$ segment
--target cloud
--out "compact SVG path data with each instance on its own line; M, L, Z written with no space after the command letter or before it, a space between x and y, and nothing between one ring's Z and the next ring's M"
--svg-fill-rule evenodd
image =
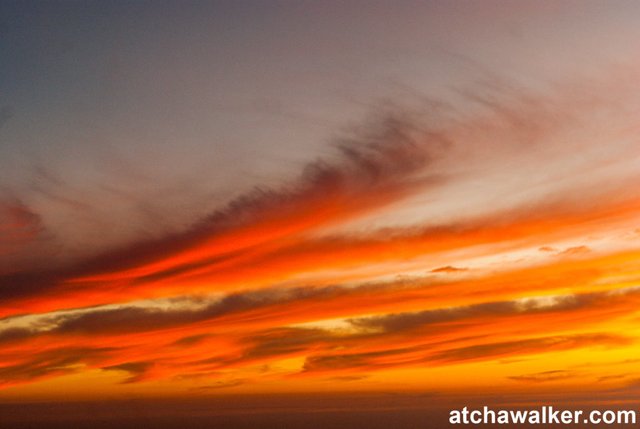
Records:
M530 383L537 383L552 382L574 377L577 375L571 371L561 370L549 370L551 371L546 371L528 374L507 377L512 380L521 382Z
M240 360L251 360L259 358L294 354L303 351L307 351L310 345L316 346L321 343L328 342L336 339L333 335L321 329L280 328L273 329L242 339L242 342L250 345L244 351Z
M444 329L443 325L466 320L473 320L487 318L502 318L545 313L554 313L576 311L606 305L602 303L611 301L611 294L601 293L532 298L527 300L501 301L483 303L472 305L386 315L351 319L350 321L354 326L365 329L381 331L386 333L411 331L431 326L435 329ZM627 291L630 296L639 293L634 288ZM454 327L464 328L462 324L454 323Z
M469 270L466 268L460 268L452 266L443 266L445 267L440 267L432 270L429 272L434 273L454 273L463 272Z
M19 200L5 200L0 202L0 256L6 257L9 254L18 252L24 246L30 243L40 236L44 231L41 216L36 213L24 203ZM0 270L7 268L0 266Z
M632 343L631 339L625 336L595 333L588 334L521 339L512 341L479 344L466 347L459 347L438 351L433 351L428 347L414 347L400 348L364 353L321 355L307 357L304 367L305 372L363 369L372 371L377 369L393 367L407 367L429 364L445 365L456 364L471 361L482 361L516 355L527 355L590 347L611 347Z
M327 380L333 381L344 382L358 381L363 380L369 377L369 375L366 375L363 374L359 375L351 375L339 376L331 377Z
M28 270L7 272L0 276L1 315L10 316L0 320L0 342L6 351L0 360L6 370L25 375L14 382L62 374L84 365L128 373L127 384L158 377L174 380L178 372L188 378L225 373L235 387L235 372L258 366L275 368L278 361L290 359L286 371L266 370L273 378L320 373L355 369L363 371L420 365L427 367L515 357L597 346L626 348L634 339L601 330L603 321L617 322L635 311L639 295L635 288L619 289L619 279L606 274L614 272L631 285L638 267L634 251L585 258L546 258L545 264L514 269L508 257L557 251L557 243L609 228L624 218L636 218L640 208L634 192L623 192L610 199L591 198L605 188L582 193L566 192L580 187L567 178L567 186L545 188L540 194L499 194L502 205L463 210L446 210L437 217L424 216L412 226L371 222L357 228L348 223L387 209L391 213L407 198L433 196L433 201L472 197L460 188L489 174L479 187L513 177L506 161L524 160L531 170L517 175L537 177L551 149L546 137L567 126L554 115L557 100L504 100L483 94L475 99L482 113L467 119L457 115L442 127L424 127L410 115L393 110L375 118L350 137L335 141L333 156L309 162L298 177L271 188L256 187L180 231L130 243L53 269L37 264ZM107 342L121 345L121 349L102 360L80 353L75 361L50 359L40 346L52 341L96 347ZM39 218L27 208L7 212L19 231L37 231ZM433 276L428 273L459 273L470 258L488 264L463 281L457 276ZM554 376L527 373L518 380L533 382ZM586 254L587 245L566 249L558 254ZM500 154L491 160L491 149Z
M597 333L566 336L556 336L476 345L436 353L428 357L427 361L442 363L455 363L472 360L484 360L491 358L513 355L523 355L560 350L564 350L587 347L610 347L630 344L632 339L619 335L603 334Z
M234 387L239 386L246 383L246 380L242 379L230 379L232 380L219 381L215 383L197 387L192 390L199 391L207 391L212 390L225 389Z
M591 252L591 249L587 246L582 245L580 246L576 246L567 248L560 252L558 252L558 255L562 256L566 256L581 255Z
M95 336L126 335L140 332L161 331L172 328L190 326L203 322L231 318L228 323L241 323L244 318L252 324L258 323L262 320L278 322L274 317L274 312L284 316L289 312L293 314L308 314L306 306L315 306L317 301L332 302L346 301L345 305L358 300L359 296L383 293L398 289L395 283L364 284L358 288L339 286L258 289L251 291L232 293L213 300L195 297L171 300L169 307L129 305L98 307L40 315L21 316L0 319L7 327L0 326L0 344L8 344L26 340L45 335L50 336L61 336L84 335ZM196 345L206 340L210 334L200 334L183 336L175 340L174 345L185 347Z
M432 182L432 178L424 177L424 169L438 158L449 142L435 131L427 131L420 129L397 112L390 112L362 132L340 140L336 146L338 154L335 159L314 161L307 164L297 179L278 188L257 187L203 218L182 232L167 235L157 239L135 242L53 270L36 270L0 276L0 298L15 299L41 294L74 292L80 289L95 287L91 279L100 280L105 288L109 280L128 279L135 283L146 283L206 266L215 266L271 242L304 233L321 226L344 221L353 216L402 199L411 192ZM72 287L64 281L79 279L89 279L85 287L81 281L75 281ZM423 177L415 177L419 171Z
M77 365L89 362L100 361L116 350L115 348L102 347L98 348L76 347L64 347L41 352L32 357L28 358L21 362L12 365L8 365L0 367L0 385L9 385L21 382L32 381L48 377L62 375L78 371Z
M107 341L123 345L101 369L127 371L131 375L124 383L132 383L152 378L172 378L178 372L185 375L210 374L255 365L265 365L294 356L305 360L303 374L358 368L362 370L418 365L425 362L442 365L458 362L510 358L531 354L594 346L624 347L631 343L631 338L605 333L577 335L562 334L563 329L596 329L602 321L634 313L639 296L638 288L558 296L545 296L344 319L340 329L321 324L316 327L286 326L289 314L315 319L330 309L343 308L350 313L354 312L353 304L379 294L381 303L391 298L402 300L393 286L371 285L355 289L338 287L261 290L227 295L214 302L198 299L182 302L174 308L115 307L57 314L39 318L18 319L16 327L0 330L0 339L5 350L28 350L34 347L33 356L40 357L38 337L65 343L102 344ZM11 363L6 371L27 374L26 368L34 368L34 380L39 367L38 362L26 358L22 364ZM80 354L71 361L79 365L91 364L93 357ZM59 366L44 364L46 374L65 373L66 369L56 372ZM410 295L425 289L414 286L405 291ZM139 336L135 333L153 331L158 334ZM142 355L145 361L135 360Z
M103 304L113 300L127 300L255 286L268 280L276 282L323 268L338 268L351 264L370 264L396 258L401 260L463 247L520 240L547 241L545 235L572 234L581 224L585 230L598 220L622 215L620 195L631 196L606 186L596 187L575 183L532 196L525 202L513 195L504 196L505 203L493 211L484 208L476 213L456 213L448 224L425 219L425 224L410 228L384 229L361 235L343 233L330 237L318 233L385 208L391 209L406 198L437 190L444 192L468 182L457 166L464 164L474 171L503 171L505 161L524 160L532 168L545 160L555 138L583 124L591 124L588 119L608 109L611 93L581 96L591 102L582 106L573 91L557 89L553 95L538 93L497 80L464 92L465 99L482 107L464 114L446 103L426 102L427 108L403 109L389 102L351 134L333 141L334 155L308 162L298 177L269 188L259 186L230 201L179 232L165 234L153 239L135 241L53 269L35 268L0 276L0 298L11 301L13 306L39 311ZM565 147L556 157L570 156L577 146ZM487 158L487 150L494 152L496 159ZM577 187L586 192L567 192ZM606 196L606 201L596 199L595 195Z
M206 334L200 334L196 335L192 335L180 338L181 339L176 340L173 344L177 346L186 347L198 344L206 340L210 335Z
M289 289L282 289L278 288L235 293L229 294L216 301L203 305L202 300L194 299L195 308L179 310L124 306L117 308L111 308L54 316L50 321L55 327L46 333L76 333L99 334L139 332L165 329L176 326L187 325L209 320L213 320L229 315L246 313L256 310L266 310L298 303L311 302L317 299L329 299L337 296L358 293L356 291L336 286L327 287L305 287ZM183 337L182 344L196 341L193 337L185 340Z
M129 373L130 376L122 383L132 383L141 381L145 379L149 371L153 368L154 364L153 362L138 361L134 362L128 362L121 364L113 365L101 368L104 370L109 371L123 371Z
M10 344L43 336L70 336L77 335L102 336L127 335L140 332L162 331L179 327L210 326L202 323L216 321L216 326L234 325L241 326L247 320L247 327L259 327L329 316L334 311L337 315L354 313L356 303L361 305L358 311L367 312L374 308L395 307L394 303L404 301L403 294L417 303L433 301L431 293L439 289L424 289L424 283L390 283L364 284L358 287L339 286L261 289L229 294L213 301L197 298L168 301L176 306L113 306L33 316L4 319L5 328L0 330L0 344ZM360 336L406 334L419 331L423 335L430 332L434 334L463 329L470 324L488 323L492 321L533 317L545 317L553 324L553 317L571 318L589 314L611 317L632 312L634 304L640 296L636 287L612 291L535 297L512 300L485 302L467 305L345 319L353 328L351 335ZM325 331L294 328L277 328L247 338L247 343L257 344L244 353L255 356L279 348L286 349L323 337ZM199 345L211 337L212 332L200 332L195 334L179 336L172 345L187 347ZM366 298L369 302L364 308L361 301Z
M631 340L622 336L603 334L565 335L483 344L453 348L442 351L431 351L450 344L481 343L494 336L508 336L511 330L496 328L502 326L507 318L512 318L513 333L515 337L522 336L521 325L527 321L516 321L517 317L541 317L546 320L537 327L526 330L528 335L542 334L548 331L547 327L556 324L555 317L562 319L568 330L573 320L576 326L585 327L585 317L599 318L597 310L605 314L617 314L610 309L622 303L627 314L633 307L628 298L637 294L637 290L633 289L624 294L606 293L571 296L487 303L463 307L353 319L348 320L356 329L352 332L304 328L276 328L242 338L239 342L243 350L239 357L230 358L218 357L208 360L218 368L286 356L306 356L305 371L315 370L321 367L348 368L365 366L380 358L406 355L412 358L398 359L399 362L429 361L442 363L508 356L516 356L552 350L560 350L598 345L608 346L629 344ZM374 350L364 353L332 354L332 350L356 347L363 350L370 346ZM387 346L380 346L381 338ZM405 343L414 344L404 348Z

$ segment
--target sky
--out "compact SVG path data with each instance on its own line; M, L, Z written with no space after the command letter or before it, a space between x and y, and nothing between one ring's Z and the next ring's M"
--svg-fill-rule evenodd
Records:
M139 400L153 416L173 408L172 419L191 414L190 404L217 404L214 409L262 408L252 425L302 424L305 413L323 404L332 410L322 427L358 420L354 413L330 414L341 407L377 407L391 395L399 401L387 419L408 425L413 418L438 419L437 407L468 401L487 403L601 400L605 403L625 403L638 394L640 273L640 153L637 88L640 3L629 1L346 1L1 1L0 6L0 408L17 423L33 420L32 404L60 407L48 424L71 418L65 404L80 402L122 411L121 401ZM295 412L281 411L291 400L301 402Z

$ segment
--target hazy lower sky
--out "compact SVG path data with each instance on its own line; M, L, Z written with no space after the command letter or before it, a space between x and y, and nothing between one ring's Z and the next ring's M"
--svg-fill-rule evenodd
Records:
M640 256L640 152L637 91L640 3L633 1L346 1L0 1L0 401L116 400L264 394L425 394L444 397L558 394L583 398L585 390L622 401L636 389Z

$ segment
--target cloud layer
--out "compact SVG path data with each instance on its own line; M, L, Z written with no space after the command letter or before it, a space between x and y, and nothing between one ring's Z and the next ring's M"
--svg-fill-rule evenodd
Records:
M606 363L607 357L636 351L640 269L638 223L640 196L636 187L639 153L628 110L638 101L625 92L627 81L604 76L601 90L583 93L561 87L552 93L539 93L494 82L482 91L462 91L465 109L424 99L416 110L387 105L352 132L331 142L331 154L309 161L298 175L271 186L257 184L180 230L125 242L110 248L40 264L33 246L54 243L59 237L21 197L0 202L0 254L6 262L0 265L0 382L9 396L43 383L73 384L74 376L99 378L98 388L135 392L274 391L324 390L328 382L337 389L415 388L464 389L481 363L486 369L476 383L546 385L596 382L606 388L630 382L631 372L579 370L580 360ZM9 262L18 255L33 263L17 266ZM528 371L521 362L536 362Z

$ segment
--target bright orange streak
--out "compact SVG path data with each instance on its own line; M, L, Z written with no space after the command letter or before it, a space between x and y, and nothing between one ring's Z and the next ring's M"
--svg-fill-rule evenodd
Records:
M480 225L407 234L394 234L388 239L307 241L303 235L282 237L290 230L280 223L259 225L249 231L267 231L267 237L281 237L278 241L254 236L252 243L264 243L247 249L238 255L204 268L189 270L183 274L167 274L165 279L128 278L129 272L120 281L120 272L93 282L71 279L51 295L9 302L0 313L5 316L21 312L44 312L62 308L71 308L144 298L153 298L184 294L235 290L274 284L300 274L352 268L364 265L406 260L431 254L467 248L483 252L479 245L506 245L510 246L541 245L550 240L603 230L610 225L634 219L640 215L640 203L634 200L595 211L567 214L561 218L551 210L546 213L527 214L535 217L504 221L483 221ZM168 260L164 270L174 269L176 261L196 262L211 257L210 250L219 251L232 240L231 235L222 238L220 242L213 240L210 247L197 247ZM297 231L302 231L312 223L312 218L304 217L293 228ZM142 268L160 276L163 261ZM239 235L241 243L249 243L250 233L244 230ZM283 226L270 232L267 226Z

